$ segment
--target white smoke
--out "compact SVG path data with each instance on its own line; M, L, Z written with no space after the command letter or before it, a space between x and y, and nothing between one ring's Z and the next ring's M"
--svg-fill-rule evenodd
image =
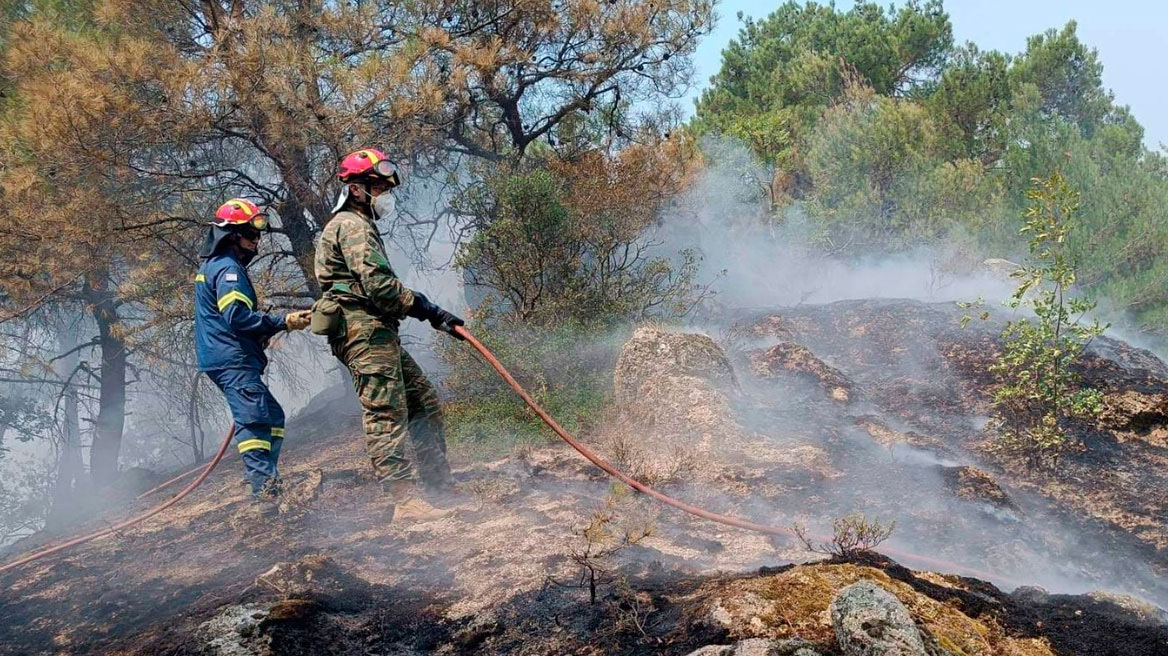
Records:
M675 209L664 214L653 236L664 255L693 248L703 260L702 279L710 282L718 306L729 312L696 319L709 335L719 334L718 316L742 315L745 310L774 310L860 299L904 299L953 306L953 302L983 299L988 308L998 307L1015 290L1007 261L972 257L955 244L940 242L893 254L883 252L844 258L832 256L797 205L787 208L777 220L760 211L765 202L754 182L770 175L739 146L720 142L715 150L723 156L702 174ZM969 454L943 457L907 446L889 450L876 444L860 430L846 438L846 454L838 441L826 440L820 445L860 474L847 476L818 491L838 517L853 511L891 511L899 526L889 546L927 555L946 553L946 558L975 569L1002 572L1001 586L1013 587L1011 578L1074 594L1101 586L1168 604L1168 596L1150 562L1131 549L1112 548L1110 558L1100 559L1110 548L1082 533L1089 520L1079 519L1037 495L1010 490L1024 510L1024 518L955 500L946 492L939 473L942 466L979 465ZM806 402L775 396L770 403L773 412L752 418L760 434L808 433ZM898 361L898 369L928 380L931 344L921 344ZM800 500L793 499L790 507L775 508L759 502L752 503L756 520L774 522L776 515L801 516ZM829 533L832 516L823 516L813 529ZM894 417L879 417L886 426L904 429ZM985 417L969 417L972 430L984 425ZM853 414L873 411L868 407L838 411ZM774 390L759 389L759 395L776 394Z

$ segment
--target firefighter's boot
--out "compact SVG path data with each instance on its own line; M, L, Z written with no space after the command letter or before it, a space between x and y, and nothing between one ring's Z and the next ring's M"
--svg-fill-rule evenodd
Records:
M389 497L392 504L389 514L390 523L428 521L433 521L449 516L453 511L437 508L425 499L415 482L408 480L382 482L382 487Z
M268 479L261 488L261 489L252 495L252 500L250 510L252 515L258 520L268 520L278 515L279 511L279 481L276 479Z
M429 503L439 508L446 509L461 505L469 500L464 491L458 486L455 480L449 473L443 477L439 477L435 480L422 480L421 486Z

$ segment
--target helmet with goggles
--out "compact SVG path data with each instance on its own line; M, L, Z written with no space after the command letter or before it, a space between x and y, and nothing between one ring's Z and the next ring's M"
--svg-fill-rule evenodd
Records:
M232 234L255 241L260 237L261 233L269 228L269 220L256 204L244 199L235 198L223 203L217 210L206 235L200 253L200 257L207 258L222 250Z
M345 156L341 161L338 168L337 177L343 182L352 182L358 179L367 178L380 178L389 182L391 188L401 185L401 175L397 166L380 150L370 148L356 151Z
M260 231L266 230L269 225L268 217L260 211L257 205L244 199L237 199L228 200L218 208L212 225L221 228L240 228L248 226Z
M341 159L336 175L343 184L333 209L334 214L344 209L350 198L350 184L364 185L366 194L363 202L368 203L374 218L384 217L393 213L395 201L392 193L385 192L401 185L403 181L403 174L397 165L387 158L385 153L376 149L369 148L352 152ZM383 182L387 185L377 194L371 193L371 186L378 182ZM373 196L378 196L375 203Z

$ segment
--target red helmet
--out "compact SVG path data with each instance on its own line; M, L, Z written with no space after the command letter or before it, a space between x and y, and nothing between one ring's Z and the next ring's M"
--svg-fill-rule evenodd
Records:
M355 178L370 177L378 177L390 181L392 188L400 185L402 180L401 175L396 165L388 159L384 152L372 148L356 151L345 156L339 164L337 175L341 181L348 182Z
M258 230L265 230L268 226L268 218L261 213L257 205L244 199L237 198L228 201L218 208L213 225L221 228L236 227L249 224Z

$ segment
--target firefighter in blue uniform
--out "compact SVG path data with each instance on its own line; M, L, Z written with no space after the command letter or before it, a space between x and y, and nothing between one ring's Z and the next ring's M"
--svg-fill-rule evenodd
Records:
M278 459L284 435L284 412L261 378L268 361L264 350L270 338L279 332L304 329L310 323L311 311L296 312L280 317L257 311L258 299L245 269L256 254L260 237L268 222L255 204L241 199L233 199L222 205L209 229L200 255L204 260L195 278L195 327L196 353L199 369L207 374L225 395L235 423L235 438L245 469L245 477L251 487L255 507L260 516L275 513L278 490Z

